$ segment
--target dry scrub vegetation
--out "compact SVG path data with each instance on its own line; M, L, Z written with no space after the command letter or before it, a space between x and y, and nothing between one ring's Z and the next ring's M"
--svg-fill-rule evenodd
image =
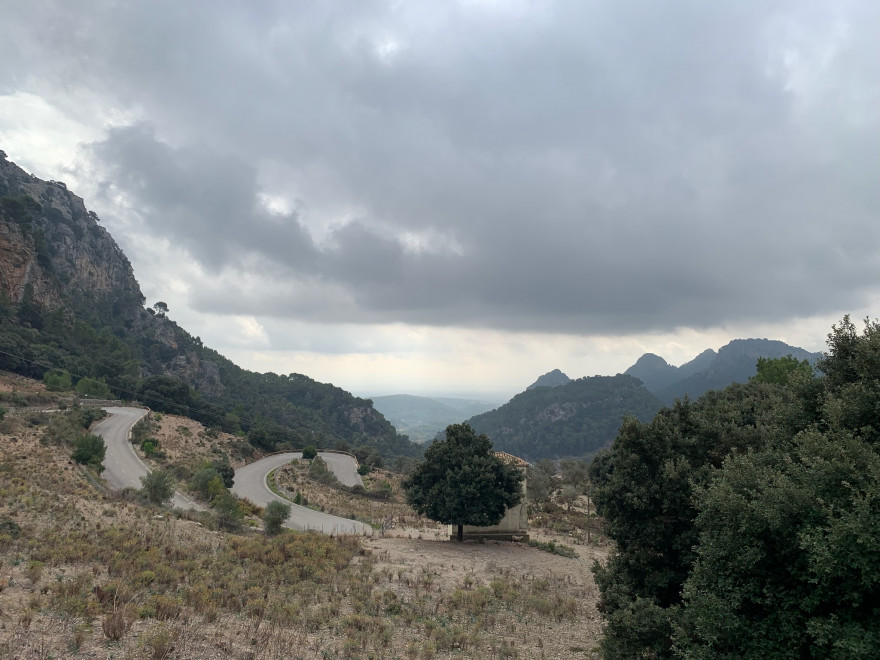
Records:
M374 482L391 481L393 493L388 502L308 483L296 473L295 489L328 507L347 506L340 498L351 498L350 510L373 520L397 516L395 528L369 539L288 532L272 539L255 532L235 535L208 530L196 522L131 501L103 489L96 475L69 461L69 449L46 438L50 414L15 413L0 421L0 658L18 658L277 659L315 658L591 658L600 632L595 606L596 588L588 569L593 559L603 557L603 549L578 545L579 559L567 559L516 543L456 544L441 539L444 530L419 520L399 501L399 483L391 474L373 474ZM172 462L186 461L186 441L175 447L170 437L162 437ZM195 446L204 430L171 420L176 427L186 426ZM205 440L206 458L214 455ZM538 538L552 538L537 529Z

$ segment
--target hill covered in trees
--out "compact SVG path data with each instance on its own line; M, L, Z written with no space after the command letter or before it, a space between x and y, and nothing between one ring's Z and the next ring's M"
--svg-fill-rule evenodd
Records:
M605 658L876 658L880 642L880 419L877 403L880 398L880 324L868 322L861 334L846 316L829 337L829 351L813 371L809 364L793 359L762 360L755 379L662 409L651 421L627 420L610 449L596 457L590 469L594 500L617 547L607 563L594 569L601 594L600 608L607 623L601 649Z
M332 385L317 382L301 374L252 373L237 366L169 319L163 302L145 310L145 300L127 258L93 212L61 182L42 181L8 161L0 151L0 369L44 380L56 388L72 387L91 396L138 399L157 410L183 414L228 432L244 433L255 448L265 450L314 444L324 447L360 447L388 458L393 456L420 457L422 449L399 434L369 402Z
M626 375L584 377L555 387L535 387L517 395L507 403L495 410L470 418L468 422L476 432L488 435L497 449L534 461L544 458L579 457L589 456L612 442L626 414L647 421L662 407L662 402L649 392L637 378Z
M692 360L678 367L669 364L661 357L651 353L646 354L624 372L642 380L646 388L668 405L686 395L695 399L710 390L722 389L734 383L746 383L756 372L757 358L779 358L789 355L798 360L807 360L814 364L822 355L818 353L812 353L777 340L761 339L735 339L717 351L709 348Z

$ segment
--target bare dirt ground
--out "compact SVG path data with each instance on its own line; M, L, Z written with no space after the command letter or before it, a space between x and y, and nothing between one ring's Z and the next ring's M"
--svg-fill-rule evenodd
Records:
M392 530L383 538L369 539L366 544L380 560L376 569L431 576L440 589L454 585L466 584L471 580L476 584L490 584L498 578L524 584L542 581L577 600L578 612L576 618L556 620L552 617L524 617L512 623L513 629L509 630L509 640L516 643L518 658L592 658L601 636L602 623L596 606L598 593L591 570L594 561L604 561L608 552L607 547L573 546L579 558L571 559L551 554L521 543L489 541L482 543L448 541L446 528L433 532L411 529ZM565 542L561 538L532 529L531 534L535 540Z

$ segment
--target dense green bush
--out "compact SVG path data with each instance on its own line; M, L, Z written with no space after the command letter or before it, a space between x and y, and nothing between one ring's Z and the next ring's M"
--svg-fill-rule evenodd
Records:
M104 440L100 437L92 434L84 433L79 436L74 443L74 450L71 458L78 463L89 465L95 468L98 472L102 472L104 468L102 464L106 451L106 446Z
M97 379L85 377L79 380L74 388L77 393L89 397L100 399L109 399L113 398L109 387L103 378Z
M263 520L266 534L270 536L275 536L281 532L283 524L289 516L291 511L291 506L276 500L274 500L266 506L263 516Z
M165 470L153 470L141 478L142 487L141 492L147 500L154 504L163 505L168 503L174 495L175 485L173 474Z
M44 373L43 380L47 390L52 391L68 391L73 388L70 374L66 370L52 369Z
M762 365L772 384L754 381L663 409L649 424L627 419L610 451L598 456L591 467L596 505L616 546L606 565L594 567L601 594L600 607L607 623L601 647L604 658L875 658L880 647L880 422L877 404L880 399L880 325L868 322L860 335L846 317L829 336L829 353L818 363L819 375L788 360Z

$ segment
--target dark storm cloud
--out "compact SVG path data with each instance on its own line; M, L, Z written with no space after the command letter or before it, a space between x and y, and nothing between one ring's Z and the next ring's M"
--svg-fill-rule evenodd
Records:
M877 8L869 1L828 5L819 2L657 3L334 3L254 5L219 3L38 4L17 24L31 39L15 52L55 85L79 86L102 101L137 111L149 121L113 131L90 149L99 171L140 210L150 230L182 245L210 271L262 268L264 287L200 291L195 300L203 309L349 322L400 322L588 332L665 330L678 326L705 327L750 320L776 321L859 306L876 288L880 267L878 97ZM271 214L260 205L260 193L288 194L303 203L288 215ZM267 190L261 170L281 171Z

